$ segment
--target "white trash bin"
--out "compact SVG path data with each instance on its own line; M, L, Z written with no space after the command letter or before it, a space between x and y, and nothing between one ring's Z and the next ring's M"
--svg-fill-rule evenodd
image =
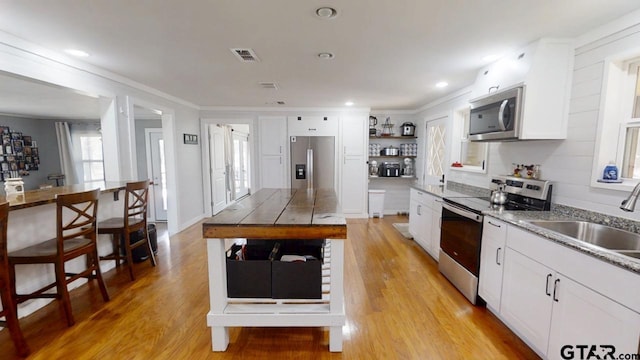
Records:
M383 218L384 200L385 190L369 190L369 217L376 217Z

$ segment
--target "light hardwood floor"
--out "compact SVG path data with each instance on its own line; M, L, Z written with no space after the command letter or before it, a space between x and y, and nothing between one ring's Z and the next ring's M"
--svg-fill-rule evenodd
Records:
M344 328L343 353L328 352L328 330L321 328L234 328L230 333L230 345L226 353L211 352L210 332L204 319L209 309L205 241L201 238L202 226L197 224L169 239L166 235L159 237L158 267L152 268L147 261L136 265L136 281L131 283L125 269L117 269L104 274L112 301L104 303L96 286L86 285L72 291L72 306L77 325L67 328L55 302L20 321L32 353L29 359L287 359L527 359L538 357L496 318L483 307L474 307L438 272L436 262L415 243L402 237L392 226L392 222L407 222L407 217L388 216L383 219L349 220L345 254L345 284L347 324ZM0 359L14 359L12 344L7 330L0 332Z

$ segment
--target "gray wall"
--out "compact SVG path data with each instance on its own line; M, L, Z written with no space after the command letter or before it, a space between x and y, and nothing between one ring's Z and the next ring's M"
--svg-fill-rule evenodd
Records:
M135 119L135 124L136 151L137 163L137 168L138 180L142 180L150 177L147 173L147 159L145 137L145 129L150 128L162 128L162 123L160 119L142 120Z
M32 170L28 176L23 176L23 180L25 184L25 190L30 190L37 189L40 184L50 183L55 185L55 181L47 180L47 175L51 173L59 173L61 172L56 135L54 124L57 120L45 120L4 115L0 115L0 126L9 126L11 131L21 132L25 135L30 135L34 141L37 141L40 160L39 170ZM2 188L1 193L4 193L4 182L1 183Z

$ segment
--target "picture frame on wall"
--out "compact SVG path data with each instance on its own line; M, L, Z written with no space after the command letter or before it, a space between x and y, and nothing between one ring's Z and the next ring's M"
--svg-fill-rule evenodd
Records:
M0 125L0 181L4 181L7 177L28 176L30 170L38 170L39 166L39 156L36 141L29 135L25 135L19 131L11 131L8 126Z

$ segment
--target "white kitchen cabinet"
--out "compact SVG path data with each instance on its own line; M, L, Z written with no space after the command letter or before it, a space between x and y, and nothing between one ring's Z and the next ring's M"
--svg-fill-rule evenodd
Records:
M473 86L473 99L518 85L525 84L519 139L565 139L567 134L568 112L573 70L574 52L573 41L564 39L540 39L524 48L506 56L480 70Z
M409 231L414 239L425 251L429 247L428 238L430 236L431 220L431 211L430 207L427 203L429 199L427 193L411 188L410 193L409 229Z
M488 307L496 311L500 310L503 276L504 257L507 233L507 224L493 218L485 217L484 219L481 252L481 262L478 293L486 302Z
M286 168L284 157L282 156L262 155L260 167L261 171L261 182L262 188L288 188L285 176Z
M540 355L550 359L561 359L563 347L569 346L578 353L576 346L596 346L596 352L602 353L601 345L614 345L617 354L637 352L640 338L640 316L637 295L640 276L512 226L508 226L501 300L498 316ZM482 261L481 269L487 265Z
M547 349L551 319L553 287L553 270L507 247L505 259L500 315L532 348L540 354L545 354Z
M258 118L259 130L260 152L260 183L262 188L288 188L287 169L288 160L287 151L287 121L285 116L262 116Z
M431 216L432 216L430 236L428 242L428 251L433 258L437 261L439 260L440 239L441 233L442 204L442 199L434 196L432 198Z
M640 315L600 294L564 276L557 275L556 297L558 301L553 303L553 311L547 356L550 359L561 359L563 347L569 345L577 353L576 345L583 345L596 346L596 353L602 354L603 350L599 345L614 345L617 354L634 354L638 351L639 339L639 334L637 329L640 324ZM635 327L636 331L629 331Z
M430 195L423 191L419 191L412 188L410 191L410 198L409 231L412 235L417 243L435 259L438 260L440 237L440 226L441 206L437 197ZM437 209L439 206L439 210L435 210L434 207Z
M341 133L340 142L341 149L340 153L341 159L341 187L339 195L341 200L343 213L347 216L352 215L363 215L367 213L367 178L368 170L366 162L366 143L368 120L368 113L360 115L355 115L344 116L340 118Z
M289 116L287 119L287 127L289 136L338 136L339 124L338 125L339 119L335 116Z

